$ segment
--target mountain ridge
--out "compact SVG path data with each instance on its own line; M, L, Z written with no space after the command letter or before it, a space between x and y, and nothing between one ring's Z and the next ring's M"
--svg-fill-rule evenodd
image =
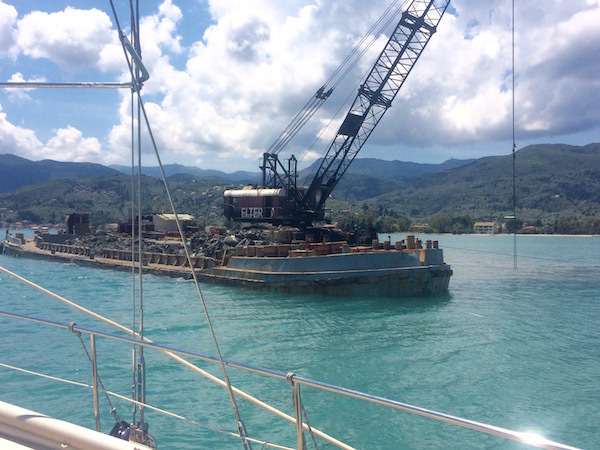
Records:
M361 162L357 164L358 174L350 170L342 177L327 205L333 216L375 209L379 214L425 221L439 213L469 217L475 220L501 220L513 210L513 186L512 155L483 157L473 161L453 161L445 171L440 166L425 168L440 170L415 176L403 176L395 165L385 160L365 172L363 168L375 163L370 159L361 169ZM558 144L543 144L524 147L515 152L517 207L519 216L538 222L552 222L561 217L600 218L600 142L581 146ZM90 212L90 219L100 225L108 220L117 220L132 198L130 178L115 170L116 175L73 179L59 178L40 184L23 187L13 192L0 194L0 220L28 220L33 223L53 222L50 217L60 218L71 212ZM169 181L177 210L194 215L207 224L223 223L222 207L224 189L240 188L245 182L211 178L202 179L180 174L170 176ZM165 211L169 209L167 204L160 199L164 196L164 187L159 179L145 175L142 181L150 190L150 201L144 204L147 211ZM0 168L4 165L0 154ZM384 164L393 170L384 170Z
M14 191L22 187L56 179L73 178L83 178L91 176L107 176L120 174L127 175L131 174L131 167L119 165L104 166L100 164L80 162L62 162L50 160L33 161L8 153L0 154L0 193ZM397 160L389 161L372 158L357 158L348 169L348 174L371 176L413 178L429 173L438 173L472 163L476 159L450 159L440 164L406 162ZM261 172L237 171L229 173L220 170L206 169L178 164L167 164L163 166L167 178L175 176L179 178L186 178L195 177L229 183L256 184L261 182L262 176ZM142 174L161 178L160 166L143 166ZM298 172L300 177L305 177L321 163L319 159L310 166Z
M0 154L0 193L7 192L11 192L23 187L41 183L55 179L78 178L93 176L102 176L115 175L119 172L100 164L84 162L61 162L50 160L33 161L11 154Z
M222 181L241 182L245 182L251 180L254 182L262 178L260 172L238 171L228 173L223 171L212 169L203 169L193 166L187 166L179 164L165 164L163 167L167 178L177 175L190 175L205 178L211 178ZM142 174L162 178L160 167L156 166L142 166ZM109 167L125 174L131 174L131 167L120 165L111 165Z

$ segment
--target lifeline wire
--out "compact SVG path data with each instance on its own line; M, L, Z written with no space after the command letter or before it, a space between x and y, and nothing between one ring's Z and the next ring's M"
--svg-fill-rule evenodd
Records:
M112 320L86 308L22 277L0 265L0 272L62 303L128 334L132 334L132 330ZM228 387L224 381L204 370L171 351L163 349L159 351L211 381L223 387ZM295 423L295 419L289 415L237 388L232 387L235 393L246 400L283 419L291 423ZM325 440L340 448L351 450L351 448L342 442L317 429L313 428L313 432L320 437ZM152 344L150 339L144 337L142 341ZM7 314L0 311L0 314L14 316L13 314ZM43 322L35 319L34 322ZM25 320L32 320L29 317ZM102 333L95 333L99 335Z
M389 399L334 385L294 375L293 382L345 396L362 400L418 415L481 432L524 443L541 448L553 449L575 450L575 447L551 441L541 436L536 435L532 436L531 433L515 431L467 419ZM143 345L154 348L223 386L223 381L203 371L175 353L201 359L208 362L219 362L216 358L154 344L145 337ZM0 271L48 295L89 314L98 315L45 289L38 285L15 274L0 266ZM286 374L280 373L270 370L228 361L227 365L256 373L289 381L290 373ZM237 394L274 413L294 424L295 419L282 413L250 396L242 391L236 390ZM1 311L0 315L68 329L67 325ZM130 342L132 338L112 335L103 332L77 327L79 331L117 340ZM313 428L315 434L326 439L338 447L350 450L351 447ZM105 323L113 322L108 319L102 318ZM126 327L117 324L120 329L127 330ZM302 424L304 429L308 429L307 424Z
M71 380L50 375L14 366L0 362L0 367L22 373L70 385L92 389L92 385L85 383ZM142 405L147 408L162 414L209 430L228 435L239 439L238 435L229 431L211 426L161 408L156 407L149 404ZM275 448L283 450L294 450L291 448L271 443L254 438L247 437L253 442L271 448ZM104 390L105 395L113 397L134 404L139 403L136 400L108 390Z

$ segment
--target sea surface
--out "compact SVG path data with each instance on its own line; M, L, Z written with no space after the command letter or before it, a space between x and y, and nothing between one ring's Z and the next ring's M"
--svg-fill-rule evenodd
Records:
M447 295L407 298L339 298L271 293L210 285L201 285L223 358L330 383L457 416L510 429L540 434L551 440L582 448L600 448L600 237L517 236L515 269L514 236L439 235L419 237L437 240L454 272ZM302 387L302 399L311 425L359 449L455 449L518 449L531 447L402 412ZM235 431L236 419L226 391L153 350L145 350L148 403L187 418L187 422L152 411L144 411L150 430L162 449L241 448L239 441L217 430ZM0 255L0 265L50 290L125 325L132 326L132 291L139 292L139 283L124 272ZM215 356L214 345L193 284L165 277L143 276L144 334L155 342ZM81 342L71 331L0 317L0 362L91 385L91 369ZM0 367L0 400L10 402L93 428L92 391ZM0 273L0 310L111 332L108 326ZM131 397L131 346L98 338L99 374L107 390ZM239 410L251 438L295 447L295 428L237 397ZM285 382L229 369L230 380L237 387L292 415L291 387ZM101 397L102 428L107 432L113 425L109 404ZM131 406L115 397L111 401L122 419L131 420ZM219 377L220 368L202 361L196 364ZM335 447L318 439L319 449ZM84 336L83 342L89 350L89 339ZM392 234L392 241L405 237ZM312 441L307 433L308 449Z

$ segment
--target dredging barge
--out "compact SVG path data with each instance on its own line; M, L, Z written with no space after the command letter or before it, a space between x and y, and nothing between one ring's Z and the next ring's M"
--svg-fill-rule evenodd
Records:
M361 295L399 297L416 295L439 294L447 291L452 273L451 267L444 263L442 250L436 241L425 241L425 245L410 234L405 240L399 241L393 246L387 241L373 240L372 245L351 246L346 242L313 243L301 242L287 244L247 245L223 249L213 257L193 256L189 263L185 255L147 252L142 253L144 273L190 279L193 271L201 281L296 293L310 293L330 295ZM4 245L4 252L16 256L40 258L119 269L130 269L133 256L131 250L104 248L100 254L93 254L90 247L53 242L49 237L37 236L33 239L20 239L21 245L16 246L14 237L10 246Z

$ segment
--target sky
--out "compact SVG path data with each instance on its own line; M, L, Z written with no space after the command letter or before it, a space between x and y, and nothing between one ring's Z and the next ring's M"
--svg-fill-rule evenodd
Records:
M143 62L150 75L141 92L161 161L230 172L241 170L257 172L263 154L301 108L329 78L393 0L179 0L143 1L141 6L140 30ZM581 145L600 141L600 0L515 0L514 41L514 88L513 92L511 0L454 0L389 110L357 157L429 163L511 154L514 134L517 149L536 143L561 143ZM128 81L129 74L109 1L74 0L30 1L0 0L0 81L76 82L81 81ZM0 89L0 153L11 153L32 160L45 159L131 165L131 92L127 89ZM357 88L388 38L379 37L350 74L280 156L285 159L294 153L301 169L323 155L357 92ZM120 26L129 33L129 5L125 0L114 0ZM146 133L142 136L143 166L158 165Z

